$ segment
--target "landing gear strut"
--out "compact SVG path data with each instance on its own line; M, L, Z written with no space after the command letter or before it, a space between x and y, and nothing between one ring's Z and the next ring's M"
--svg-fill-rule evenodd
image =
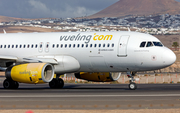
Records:
M52 78L54 79L50 82L49 83L50 88L55 89L59 89L63 88L64 84L64 83L63 79L59 78L60 74L58 77L58 74L56 78Z
M130 90L134 90L137 89L137 85L136 85L134 77L136 73L137 72L127 72L128 79L129 78L131 78L130 82L129 87Z
M18 89L19 85L19 83L10 79L5 79L3 83L4 88L7 89Z

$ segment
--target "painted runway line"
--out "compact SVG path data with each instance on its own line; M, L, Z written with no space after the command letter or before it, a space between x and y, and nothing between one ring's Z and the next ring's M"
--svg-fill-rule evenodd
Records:
M88 97L86 98L91 97L180 97L180 94L155 94L151 95L0 95L0 98L69 98L73 97L71 98L78 97Z

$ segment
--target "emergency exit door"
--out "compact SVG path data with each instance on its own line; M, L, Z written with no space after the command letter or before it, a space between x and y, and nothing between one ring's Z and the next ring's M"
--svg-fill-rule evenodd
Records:
M131 36L121 36L118 43L118 55L116 56L121 57L127 57L127 49L129 38Z

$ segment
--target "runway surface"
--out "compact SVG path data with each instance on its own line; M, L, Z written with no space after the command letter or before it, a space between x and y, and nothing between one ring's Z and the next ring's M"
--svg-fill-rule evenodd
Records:
M138 90L129 90L127 84L65 84L64 89L50 89L48 84L36 84L38 85L20 84L19 89L15 90L11 90L3 89L2 83L0 83L0 109L145 109L150 108L148 109L161 108L180 108L180 84L138 84Z

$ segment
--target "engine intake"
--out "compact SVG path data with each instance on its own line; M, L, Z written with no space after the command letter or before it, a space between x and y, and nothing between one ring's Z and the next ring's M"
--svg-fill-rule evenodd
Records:
M38 83L47 83L51 81L53 79L54 75L54 69L52 65L47 63L29 63L27 64L22 64L10 67L5 71L5 75L7 79L11 79L11 80L23 83L33 83L31 84Z
M90 81L99 82L109 82L118 80L120 77L121 73L110 73L106 72L98 73L94 73L82 72L80 73L75 73L75 77L79 79L82 79Z

